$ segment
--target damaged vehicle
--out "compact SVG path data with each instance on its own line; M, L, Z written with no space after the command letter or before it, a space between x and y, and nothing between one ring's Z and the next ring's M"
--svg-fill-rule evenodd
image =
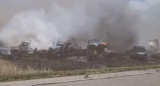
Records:
M13 55L10 50L9 48L1 47L0 50L0 56L4 59L9 59L14 60L18 59L18 57Z
M105 42L101 42L95 39L91 40L89 40L88 43L87 49L90 53L90 51L94 51L95 50L96 51L98 55L103 54L104 56L105 52L105 51L107 47L107 43Z
M151 57L156 59L160 59L160 55L159 44L159 40L157 39L153 40L152 40L148 42L148 47L147 51Z
M87 49L87 53L89 57L89 61L91 58L91 60L99 55L101 55L105 56L105 51L107 47L107 43L98 41L99 40L94 39L93 40L89 40L88 43Z
M49 57L59 57L57 58L62 57L74 56L76 52L76 50L72 45L72 43L68 41L64 43L59 41L57 43L53 43L53 47L51 47L48 49L48 53Z
M140 60L142 61L146 60L149 56L145 48L146 47L140 46L135 46L129 51L129 55L131 59Z
M62 52L63 43L59 41L57 43L53 43L53 47L50 47L48 50L48 57L61 57L63 53L62 54L63 50Z
M30 47L30 41L25 41L21 42L21 44L17 46L11 46L11 51L13 55L21 57L22 56L28 56L32 55L34 50Z

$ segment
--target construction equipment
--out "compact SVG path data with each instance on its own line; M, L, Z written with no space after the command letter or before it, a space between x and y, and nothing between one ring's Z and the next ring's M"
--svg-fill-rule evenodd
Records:
M22 42L21 43L21 44L17 46L11 46L11 52L14 54L12 55L21 56L27 56L31 54L33 54L33 50L30 46L30 41L24 41Z

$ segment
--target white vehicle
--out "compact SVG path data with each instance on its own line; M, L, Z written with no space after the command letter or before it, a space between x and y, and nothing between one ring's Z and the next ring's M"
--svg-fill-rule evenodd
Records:
M63 45L63 43L61 42L56 42L58 43L53 43L53 49L55 50L60 49Z
M155 54L159 54L160 53L159 50L159 43L158 39L153 40L149 41L148 46L149 47L148 52L150 55Z
M22 54L20 55L25 54L29 54L33 53L33 50L30 46L30 41L25 41L21 42L21 44L17 46L11 46L11 50L14 55L16 55L14 54L18 55Z

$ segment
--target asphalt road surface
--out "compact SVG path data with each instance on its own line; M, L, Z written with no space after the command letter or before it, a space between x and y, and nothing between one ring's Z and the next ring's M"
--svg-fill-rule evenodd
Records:
M79 76L62 77L56 78L40 79L34 80L20 81L12 82L8 82L0 83L0 86L160 86L160 70L142 70L140 71L132 71L128 72L110 73L102 74L90 75L87 77L83 76L85 75Z
M63 83L55 84L41 85L42 86L160 86L160 73L158 73L156 74L139 75L135 76L119 77L117 78L103 79L92 80L84 81L75 82Z

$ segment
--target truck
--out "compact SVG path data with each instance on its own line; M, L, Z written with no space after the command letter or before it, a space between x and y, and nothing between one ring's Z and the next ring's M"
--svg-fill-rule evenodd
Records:
M57 43L53 43L53 47L51 47L48 49L48 53L49 57L62 57L62 48L64 44L63 42L58 41Z
M98 41L97 39L91 39L93 40L88 40L87 50L87 54L89 58L88 59L88 60L92 60L99 55L101 55L101 53L104 57L105 55L105 51L107 47L107 43L105 42Z
M157 39L153 40L152 40L148 42L148 47L147 51L151 57L155 58L158 59L156 58L160 59L160 51L159 46L160 48L159 44L159 40Z
M133 46L132 50L131 48L130 51L128 53L131 59L139 60L144 61L149 57L149 56L145 47L143 46Z
M53 47L51 47L48 49L48 53L49 57L55 57L53 58L57 57L59 58L60 57L64 57L75 56L76 54L76 49L70 41L62 42L58 40L58 42L54 43L53 42Z
M33 54L33 50L30 46L30 41L24 41L19 44L21 45L15 46L11 46L11 51L13 55L18 56L27 56L31 54Z

